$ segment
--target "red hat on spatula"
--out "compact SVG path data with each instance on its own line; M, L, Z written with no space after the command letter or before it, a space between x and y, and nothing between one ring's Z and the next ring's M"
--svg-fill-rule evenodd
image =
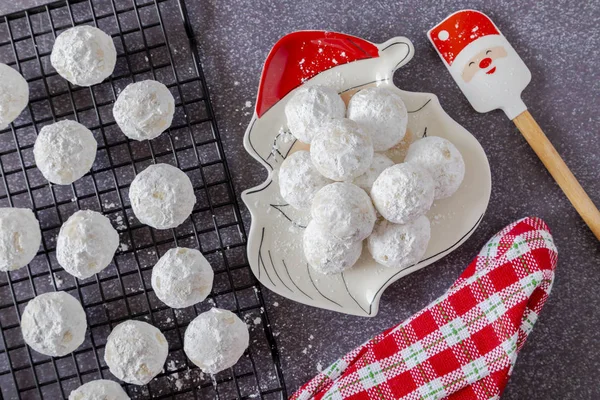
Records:
M334 363L300 389L291 399L297 400L324 399L338 400L343 399L447 399L476 400L497 399L502 393L514 366L518 354L532 329L551 290L557 258L557 251L545 222L536 218L525 218L509 225L491 239L448 291L428 306L405 321L372 339Z
M479 112L487 112L501 107L511 120L527 109L521 98L521 93L531 79L531 73L514 49L491 20L483 13L473 10L461 10L451 15L428 32L428 37L444 61L452 76L471 104Z

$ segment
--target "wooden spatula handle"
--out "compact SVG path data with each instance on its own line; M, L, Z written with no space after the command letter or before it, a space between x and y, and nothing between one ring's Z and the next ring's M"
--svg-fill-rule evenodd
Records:
M513 121L522 134L573 205L584 221L590 228L598 240L600 240L600 213L597 208L587 194L534 119L527 110L513 119Z

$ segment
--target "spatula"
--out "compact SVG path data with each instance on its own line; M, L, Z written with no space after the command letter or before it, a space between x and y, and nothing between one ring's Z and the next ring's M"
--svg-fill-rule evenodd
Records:
M428 32L428 37L456 82L476 111L483 113L500 108L512 120L581 216L599 241L600 239L600 213L592 201L529 112L521 97L521 93L531 80L531 73L519 56L494 23L483 13L473 10L462 10L452 14Z

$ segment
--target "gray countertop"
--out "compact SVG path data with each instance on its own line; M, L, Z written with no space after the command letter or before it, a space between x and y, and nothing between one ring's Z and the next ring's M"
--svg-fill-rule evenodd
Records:
M395 82L401 89L436 93L448 114L476 136L485 150L491 166L493 189L488 211L476 232L464 245L446 258L393 284L382 296L379 315L370 319L344 315L295 303L265 290L268 311L281 353L286 385L291 392L337 358L377 333L401 321L426 305L449 287L491 235L512 221L528 215L540 216L550 225L559 249L559 264L553 291L532 334L519 356L513 375L505 392L503 399L600 399L598 376L600 369L600 246L511 122L499 111L479 115L468 104L425 37L425 32L451 12L467 7L481 10L491 16L530 68L533 78L523 97L531 112L596 204L600 204L600 144L598 112L600 31L597 27L600 11L597 1L544 1L526 0L519 2L447 1L441 2L409 0L403 2L350 0L343 2L299 0L291 2L260 0L186 0L196 31L216 113L238 193L263 181L266 173L243 149L242 138L252 110L245 103L254 103L261 68L268 51L278 38L292 31L304 29L323 29L345 32L377 43L402 34L413 41L416 53L412 61L396 73ZM43 3L39 0L4 1L0 5L0 14ZM244 209L245 224L249 226L248 212Z

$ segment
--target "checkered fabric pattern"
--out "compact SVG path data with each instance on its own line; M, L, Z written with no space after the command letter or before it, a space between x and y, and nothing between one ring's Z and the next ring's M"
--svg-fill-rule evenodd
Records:
M328 400L351 399L438 399L467 400L498 399L507 383L518 354L537 319L540 311L551 290L557 258L557 251L547 226L541 219L526 218L510 224L491 239L448 291L428 306L405 321L372 339L333 364L301 388L291 399L296 400L321 399Z

